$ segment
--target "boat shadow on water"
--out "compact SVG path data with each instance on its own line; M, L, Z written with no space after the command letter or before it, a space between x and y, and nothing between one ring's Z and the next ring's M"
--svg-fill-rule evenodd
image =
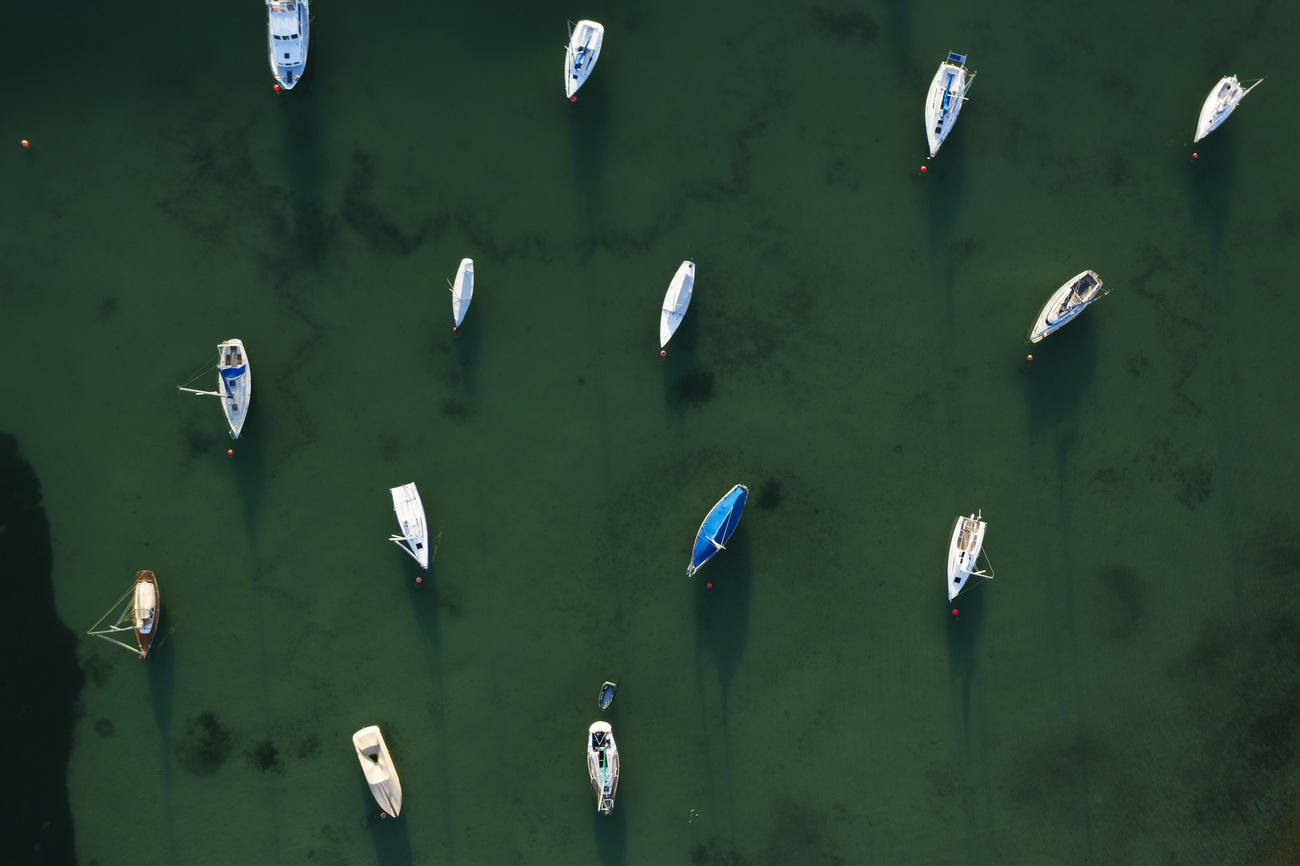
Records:
M305 90L279 95L292 187L290 191L290 214L298 266L319 270L330 251L327 211L323 198L324 176L320 114L314 73L322 70L318 68L312 70L313 79ZM313 43L320 38L313 36Z
M451 419L464 418L470 414L475 403L478 363L481 341L481 330L470 318L474 312L473 308L458 333L451 333L451 326L445 333L435 328L434 341L451 340L450 350L446 350L444 383L445 387L444 396L440 404L441 413ZM441 353L444 347L436 345L435 350Z
M250 410L240 438L232 441L227 438L227 448L234 451L234 455L226 458L233 471L248 534L250 539L256 539L260 532L260 507L262 495L265 489L264 428L258 413L251 411L257 406L250 402Z
M157 645L151 648L148 659L143 662L146 667L153 713L160 737L167 744L173 716L175 685L174 643L175 621L173 615L174 608L165 597L162 602L166 605L159 621L163 635Z
M935 250L945 249L950 245L963 194L965 169L964 146L964 136L959 122L934 158L926 160L922 157L927 172L919 177L927 201L931 248ZM942 257L945 267L945 284L951 284L954 265L952 253L949 249ZM919 128L918 135L925 131Z
M1192 222L1209 233L1209 251L1217 259L1229 211L1235 176L1235 157L1236 151L1232 124L1225 124L1213 136L1194 145L1200 155L1198 160L1189 159L1186 171Z
M976 671L976 658L979 652L978 645L988 580L983 582L950 602L946 624L950 673L955 701L960 714L963 729L969 728L971 717L971 699ZM951 609L958 609L958 615L951 615Z
M724 725L727 714L727 696L730 684L746 647L751 588L752 564L747 535L742 527L736 533L726 547L694 576L696 605L696 656L705 651L712 657L718 672Z
M371 838L375 853L375 862L381 866L402 866L412 863L412 852L406 816L397 817L389 816L380 818L381 812L367 785L358 784L358 790L363 800L362 808L367 816L364 823ZM381 725L381 729L388 730L388 727Z
M604 816L592 809L593 827L600 863L604 866L621 866L626 862L627 844L626 824L623 810L617 806L610 815Z
M665 349L667 356L658 360L662 368L665 404L668 411L680 416L690 408L705 402L714 397L714 378L711 372L698 366L698 332L691 324L689 311L685 320Z
M1103 298L1074 320L1038 344L1029 344L1025 351L1034 355L1033 362L1020 361L1024 368L1031 429L1036 431L1053 426L1076 414L1095 373L1097 362L1097 346L1092 317L1105 311L1107 299Z
M609 123L608 92L604 82L598 80L600 67L596 67L588 83L577 93L577 102L564 107L574 116L569 119L573 126L574 143L573 148L575 176L580 179L579 190L589 222L587 227L589 232L599 229L601 223L595 218L602 211L605 174L605 157L608 140Z

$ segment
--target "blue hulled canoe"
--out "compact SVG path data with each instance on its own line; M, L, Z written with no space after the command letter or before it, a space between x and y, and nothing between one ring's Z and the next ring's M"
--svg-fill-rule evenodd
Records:
M723 549L738 526L748 494L748 488L742 484L737 484L710 510L700 527L693 548L691 561L686 571L689 578L719 551Z

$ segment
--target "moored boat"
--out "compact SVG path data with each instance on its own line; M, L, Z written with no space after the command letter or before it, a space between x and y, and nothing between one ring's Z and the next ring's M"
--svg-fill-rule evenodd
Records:
M429 566L428 535L425 514L419 493L414 482L390 488L394 509L402 534L390 536L389 540L395 543L410 555L426 571Z
M271 69L280 87L289 91L297 84L305 68L309 44L310 13L308 0L266 0L268 16L267 32L268 36L268 55Z
M667 344L680 325L692 299L695 265L690 261L683 261L670 282L662 304L659 333L661 349Z
M949 52L946 60L941 63L933 79L928 92L923 114L930 157L935 156L954 125L976 75L965 68L966 55Z
M459 264L455 280L449 282L452 298L452 308L454 324L453 330L457 330L462 323L471 303L474 286L474 264L471 258L463 258Z
M161 610L160 594L154 572L147 570L140 570L132 587L89 629L87 633L134 652L143 660L147 658L157 636ZM136 643L135 648L120 640L115 635L133 632ZM113 623L104 626L105 620L116 614Z
M615 683L610 681L605 681L600 690L598 698L598 706L603 711L607 710L611 706L615 696L617 687Z
M402 805L402 792L400 780L379 727L372 725L356 731L352 737L354 748L373 797L384 812L393 817L399 816Z
M1107 294L1109 290L1102 291L1102 282L1097 273L1091 270L1086 270L1074 276L1055 291L1041 310L1032 327L1028 339L1029 343L1037 343L1072 320L1089 305Z
M739 523L748 494L748 488L742 484L737 484L712 507L698 530L686 576L690 577L719 551L723 550Z
M576 92L585 83L596 63L603 44L604 27L600 23L585 19L579 21L570 31L568 44L566 50L565 73L565 92L570 101L576 101Z
M950 602L974 582L971 578L976 577L991 579L995 576L990 570L981 570L978 563L988 522L982 521L982 510L968 517L959 516L954 526L948 553L947 572L948 595Z
M587 760L590 778L596 798L598 814L608 815L612 813L619 779L620 763L619 755L610 723L602 721L597 721L590 724L587 741Z
M1236 75L1222 77L1211 91L1204 102L1199 115L1193 143L1197 143L1221 125L1240 103L1246 94L1261 82L1262 78L1255 81L1247 87L1243 87Z
M242 340L232 338L218 344L218 390L208 391L178 385L178 390L199 395L214 396L221 398L221 405L227 421L231 438L238 439L244 426L251 401L252 379L251 366Z

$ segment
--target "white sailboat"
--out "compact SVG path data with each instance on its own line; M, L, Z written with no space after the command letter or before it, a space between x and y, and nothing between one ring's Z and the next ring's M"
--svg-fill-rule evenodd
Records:
M619 779L620 761L611 726L608 722L596 721L590 725L587 741L587 758L589 774L597 802L597 810L600 814L608 815L612 813Z
M146 659L158 632L161 609L160 595L155 575L150 570L140 570L132 587L87 631L88 635L95 636L136 653L142 661ZM117 638L117 634L134 633L136 643L134 647ZM110 616L115 617L111 623L105 624Z
M991 580L994 576L991 570L980 570L978 561L987 527L981 511L968 517L958 516L952 535L948 556L947 572L948 594L950 602L973 583L972 576Z
M661 345L661 349L666 345L680 325L692 299L695 270L695 264L690 261L683 261L671 281L663 300L659 333Z
M1221 125L1235 109L1247 93L1260 83L1263 79L1256 80L1248 87L1244 87L1235 75L1222 77L1210 92L1203 104L1198 120L1193 143L1197 143Z
M604 28L599 22L583 19L570 29L569 40L566 50L565 73L565 92L570 101L576 101L576 92L585 83L596 63L603 43Z
M1041 310L1030 332L1028 342L1037 343L1072 320L1089 305L1107 294L1110 290L1102 291L1102 282L1095 271L1086 270L1073 277L1056 290Z
M218 344L218 390L206 391L178 385L178 390L199 395L214 396L221 398L221 404L228 423L231 439L238 439L245 422L251 398L252 384L251 365L242 341L238 339L229 339Z
M420 496L414 482L390 489L394 509L402 534L390 536L389 540L397 544L417 561L424 570L428 570L429 560L427 529L425 514Z
M308 0L266 0L268 15L268 53L271 70L282 88L289 91L297 84L305 68L308 53L310 14Z
M378 726L371 725L356 731L352 737L355 751L372 794L383 811L393 817L399 816L402 804L402 792L400 780L391 759L386 743Z
M448 281L452 296L452 308L454 323L453 330L457 330L462 323L471 303L474 285L474 264L471 258L462 258L454 281Z
M969 89L972 85L976 73L968 71L965 66L966 55L949 52L945 61L941 63L930 86L924 109L924 118L930 158L935 156L954 126Z

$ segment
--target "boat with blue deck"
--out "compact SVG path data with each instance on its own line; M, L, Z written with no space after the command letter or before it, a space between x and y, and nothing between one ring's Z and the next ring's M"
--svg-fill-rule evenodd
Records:
M930 157L935 156L954 125L976 74L965 68L966 55L949 52L945 61L941 63L931 84L925 105L924 116Z
M711 509L698 530L686 576L691 577L718 552L724 549L726 544L738 526L748 494L748 488L742 484L737 484L723 497Z
M227 420L231 439L238 439L246 419L251 397L252 380L251 367L245 348L241 340L233 338L218 344L218 390L210 391L178 386L178 390L199 395L222 397L222 408Z
M602 685L598 698L598 706L603 711L608 710L614 699L617 687L615 683L610 681L605 681Z

